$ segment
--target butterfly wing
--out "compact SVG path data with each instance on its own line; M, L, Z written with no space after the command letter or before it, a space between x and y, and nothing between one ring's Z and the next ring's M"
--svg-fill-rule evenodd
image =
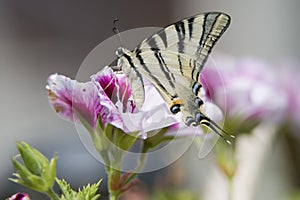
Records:
M139 68L139 72L154 84L154 85L159 91L161 95L170 107L172 113L172 106L176 105L176 104L180 107L185 108L182 111L184 118L185 118L191 115L195 116L194 112L200 109L203 103L199 102L200 98L200 93L201 85L199 82L192 79L191 74L192 69L198 64L194 59L189 57L188 55L175 53L165 50L160 51L147 51L140 54L143 60L143 64ZM175 110L173 113L176 114Z
M125 70L127 74L131 74L131 84L137 89L132 91L134 98L138 97L139 104L143 104L144 92L142 85L141 76L143 75L153 83L160 92L162 96L170 107L170 111L175 114L180 111L183 113L184 121L187 125L195 125L202 124L208 126L214 130L215 128L219 129L218 126L210 127L216 124L203 114L201 107L203 103L199 96L199 91L201 87L199 80L200 72L204 65L213 47L229 25L230 21L230 17L226 14L215 12L211 12L193 16L175 23L169 26L141 42L132 52L124 52L123 60L127 62Z
M170 25L153 35L141 42L131 53L129 66L131 69L131 83L135 90L133 90L133 95L137 100L138 107L144 103L144 91L142 85L141 76L135 68L138 66L143 66L144 59L141 55L143 52L144 56L148 54L152 55L152 52L162 51L164 50L177 55L187 55L194 60L194 67L187 70L183 75L197 81L199 80L200 72L210 53L213 47L229 25L230 21L230 17L224 13L214 12L210 12L193 16L182 20ZM149 77L152 72L152 67L146 67L148 69L142 74L144 75L148 74ZM182 64L178 63L172 66L183 66ZM175 62L179 60L174 55Z
M194 69L193 80L199 80L199 74L197 74L203 67L213 47L228 27L230 23L230 18L227 14L216 12L210 12L206 13L197 15L184 19L173 24L163 29L157 33L146 39L140 43L134 51L136 53L147 51L156 51L167 50L176 54L183 54L188 55L195 60L198 64L198 68Z
M146 78L151 81L158 90L163 98L169 106L171 112L174 114L181 112L183 121L186 125L191 126L203 125L208 127L223 138L230 143L228 135L213 121L203 112L203 102L200 96L200 91L202 86L200 82L193 80L191 73L194 68L199 67L199 64L192 58L187 55L172 52L165 50L160 51L146 51L140 54L141 58L143 58L143 63L139 68L139 72Z

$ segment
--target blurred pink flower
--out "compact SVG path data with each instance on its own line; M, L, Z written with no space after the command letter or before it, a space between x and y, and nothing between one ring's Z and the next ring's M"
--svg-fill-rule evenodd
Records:
M249 119L265 119L278 121L283 119L286 108L287 110L288 98L286 91L280 86L279 78L276 73L276 69L271 67L265 62L249 58L236 60L228 58L222 57L216 60L216 66L210 65L203 69L202 78L204 83L204 87L208 92L208 96L218 105L223 109L226 110L227 117L231 117L238 118L242 121Z
M84 83L80 83L62 75L54 74L49 77L47 86L50 103L59 116L70 121L78 121L78 115L82 118L94 129L96 126L98 115L105 126L108 123L127 132L141 131L141 138L147 138L146 132L163 128L164 127L172 126L171 130L176 132L181 131L178 135L182 136L196 134L202 134L201 130L194 127L187 127L181 123L181 116L172 114L162 98L154 86L144 78L145 101L142 107L138 109L133 99L131 89L125 74L115 74L110 67L105 67L103 70L91 76L91 81ZM208 103L206 109L214 106Z
M294 124L299 126L300 122L300 65L296 63L286 62L285 64L281 65L279 69L278 70L278 75L281 88L281 89L285 91L287 96L287 106L286 113L284 113L286 119L292 122L294 122Z
M17 193L15 194L9 198L7 199L10 200L30 200L30 198L28 194L22 193Z

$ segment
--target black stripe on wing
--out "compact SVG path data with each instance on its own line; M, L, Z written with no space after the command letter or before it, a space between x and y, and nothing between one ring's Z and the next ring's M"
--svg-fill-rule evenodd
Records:
M168 91L164 86L159 80L159 79L152 74L150 70L145 63L140 53L138 53L140 52L136 53L136 55L135 55L138 60L139 60L140 64L142 67L147 73L147 74L154 83L157 84L158 88L159 87L166 93L171 97L172 97L172 94L168 92Z
M187 19L188 23L189 33L189 41L192 37L193 33L193 23L195 18L193 17L189 17L191 18Z
M175 84L175 78L174 76L170 71L161 54L161 53L156 51L155 53L154 51L155 56L157 59L159 63L160 68L163 73L165 77L173 88L175 88L174 82Z
M178 53L184 53L184 49L185 45L184 46L185 32L185 25L184 21L180 21L174 24L175 29L177 32L178 40L177 45L178 49Z
M194 70L198 71L198 72L195 77L193 74L193 79L195 80L199 80L199 76L200 72L207 60L209 54L211 53L212 49L218 40L222 35L225 31L229 25L230 21L230 17L229 16L222 13L207 13L204 18L204 22L202 27L203 29L203 33L199 41L199 45L196 52L197 60L199 64L199 68Z
M177 22L168 26L157 33L146 39L140 43L134 51L136 52L157 51L161 51L166 50L176 54L183 54L188 56L197 61L197 65L193 64L195 68L192 75L191 75L193 79L198 81L200 72L204 65L213 47L229 25L230 21L230 17L224 13L216 12L210 12L193 16Z

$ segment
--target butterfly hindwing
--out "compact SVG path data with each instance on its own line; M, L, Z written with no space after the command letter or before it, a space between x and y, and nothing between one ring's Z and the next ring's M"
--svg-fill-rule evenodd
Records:
M158 90L170 108L171 112L175 114L177 113L173 111L173 106L178 106L183 115L183 119L185 122L188 117L195 117L199 110L200 110L203 103L200 97L200 93L201 85L199 81L194 81L190 75L192 70L197 64L195 60L183 54L177 54L164 50L160 51L156 51L140 53L143 58L143 65L138 69L147 79L151 81ZM151 70L151 73L148 72Z

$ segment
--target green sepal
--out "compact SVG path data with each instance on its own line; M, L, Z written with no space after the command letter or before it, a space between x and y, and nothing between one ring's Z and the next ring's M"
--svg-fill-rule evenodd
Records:
M45 166L49 165L49 160L38 151L32 147L28 144L24 142L17 142L17 146L23 161L27 169L32 173L39 176L40 175L42 174L42 171Z
M139 138L136 136L138 133L139 132L125 133L120 129L116 128L113 129L115 129L114 134L115 134L114 139L114 144L115 144L120 148L124 150L129 150L136 141Z
M29 176L33 175L32 174L26 167L19 162L13 157L12 159L12 163L13 163L15 169L16 169L18 176L19 179L22 179L26 182L30 181L29 180L29 178L28 180Z
M26 187L28 187L39 192L40 192L44 193L48 191L50 187L49 186L46 181L46 180L43 179L35 175L33 175L29 177L30 183L26 185L28 186Z
M51 187L53 186L55 181L56 175L56 166L57 158L55 154L54 156L50 161L50 162L49 166L47 170L45 170L45 175L44 173L45 178L47 181L48 186Z
M92 132L91 135L94 145L97 151L101 154L103 152L107 152L110 147L110 142L107 136L107 129L106 131L107 125L103 130L103 124L100 117L98 118L98 122L96 126L95 131Z
M103 151L107 151L114 147L111 145L114 144L117 148L121 148L123 150L129 150L138 138L137 136L138 132L126 133L120 129L115 127L108 123L105 127L103 124L100 117L99 116L97 125L96 127L94 135L93 133L92 135L95 147L99 152Z
M109 141L112 141L114 136L115 127L112 125L108 123L104 128L104 134Z
M164 127L166 128L163 128L157 132L158 131L152 131L148 133L148 137L143 141L143 152L141 153L145 153L150 149L152 149L156 147L162 143L165 142L172 140L176 137L172 136L165 136L166 131L167 133L168 127Z
M19 184L36 191L44 193L48 191L49 189L48 185L46 184L44 180L39 177L35 175L32 175L28 176L26 181L24 181L21 177L16 174L14 174L18 179L9 178L9 180Z
M36 175L31 173L26 167L17 161L18 160L13 159L12 161L17 173L13 174L18 178L16 179L8 179L10 180L17 183L25 186L32 189L40 192L44 192L48 190L48 186L47 185L43 179Z

